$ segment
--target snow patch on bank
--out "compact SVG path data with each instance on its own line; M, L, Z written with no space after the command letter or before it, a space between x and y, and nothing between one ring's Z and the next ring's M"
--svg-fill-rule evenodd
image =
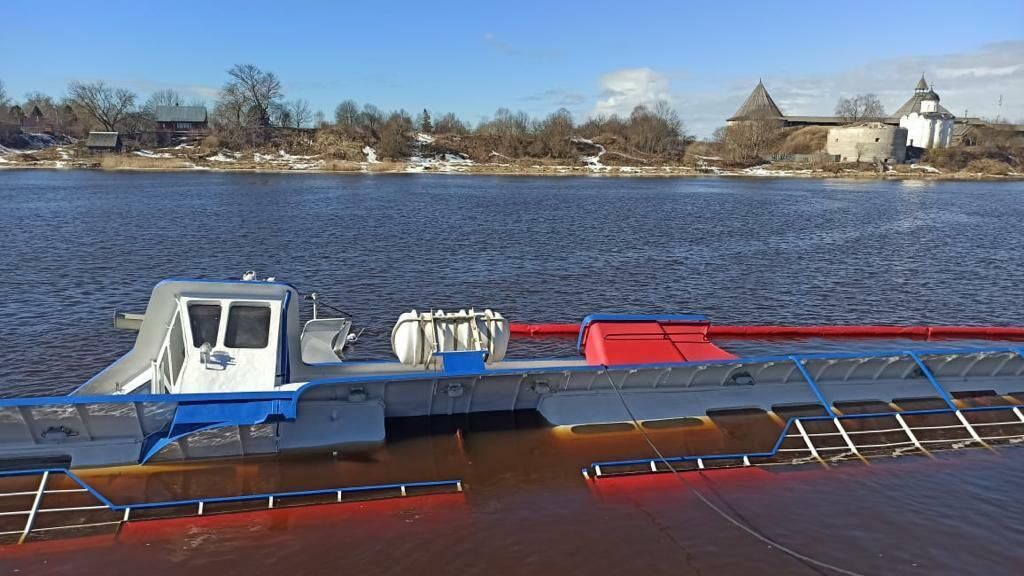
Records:
M276 164L290 164L296 162L307 162L312 159L319 157L317 156L290 155L283 149L279 151L277 155L269 154L263 154L256 152L253 155L254 161Z
M366 162L370 164L374 164L379 163L375 149L367 145L362 148L362 152L366 155L367 159Z
M597 148L598 151L596 155L588 156L581 156L580 159L591 171L607 171L609 167L601 163L600 159L606 152L605 146L596 143L589 139L579 138L574 138L570 140L576 144L585 144Z
M446 153L428 157L418 156L413 156L409 158L406 172L421 172L425 171L450 172L465 172L476 163L466 156L459 154Z
M141 157L157 159L160 158L173 158L174 156L169 153L159 153L143 149L134 152L134 154Z
M216 155L205 158L207 161L232 163L236 162L241 155L240 153L220 151Z

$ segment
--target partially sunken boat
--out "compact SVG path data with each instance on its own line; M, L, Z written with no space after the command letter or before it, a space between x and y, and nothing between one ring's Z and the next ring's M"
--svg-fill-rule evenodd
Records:
M662 429L716 410L816 406L831 417L837 402L937 398L956 411L955 394L982 391L1006 396L1023 391L1024 358L1017 349L1007 347L956 351L781 356L762 358L737 358L708 339L710 323L703 315L591 315L583 321L578 334L578 358L505 359L510 332L509 321L493 311L402 313L392 331L393 361L346 361L343 352L351 327L350 317L325 318L313 298L313 319L300 324L301 294L289 284L248 274L240 280L171 279L156 285L144 314L116 314L115 326L138 331L134 349L67 396L0 400L0 458L6 469L29 468L56 461L69 468L270 454L299 451L360 451L384 443L386 419L485 412L537 411L552 425L583 429L624 423Z

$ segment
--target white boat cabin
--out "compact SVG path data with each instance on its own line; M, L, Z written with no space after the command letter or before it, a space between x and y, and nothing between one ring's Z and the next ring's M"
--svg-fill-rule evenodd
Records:
M441 369L445 352L477 352L479 368L502 361L508 342L508 323L501 315L488 310L480 314L474 311L417 313L413 311L401 315L391 337L397 360L392 362L343 362L343 351L350 338L351 318L319 318L315 294L313 298L313 318L300 327L301 296L294 287L284 282L256 280L251 272L241 280L166 280L155 286L145 314L115 314L115 326L139 331L133 350L75 391L79 395L228 393L292 390L309 380L332 377L413 372Z

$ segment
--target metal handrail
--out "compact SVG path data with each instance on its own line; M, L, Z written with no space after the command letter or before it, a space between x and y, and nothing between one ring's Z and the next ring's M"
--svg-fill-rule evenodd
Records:
M909 440L882 444L870 444L835 446L815 446L810 438L822 436L841 436L841 432L808 434L803 428L803 423L834 421L832 416L817 416L792 417L787 420L774 445L770 450L758 452L714 454L672 457L665 460L672 463L697 462L699 469L705 469L704 462L718 460L743 460L742 467L751 466L750 458L769 459L784 453L808 453L813 459L822 460L817 452L842 450L859 456L862 449L886 448L912 445L927 453L924 444L938 444L975 443L987 447L986 440L1024 439L1024 434L989 436L981 436L972 428L982 426L1024 426L1024 413L1019 405L982 406L959 409L937 409L913 410L879 413L852 414L835 417L840 420L853 420L883 417L894 417L905 426L904 416L918 416L944 414L949 415L959 415L961 422L954 425L910 427L894 429L855 431L846 434L875 434L885 432L904 432ZM649 466L656 459L639 459L595 462L582 470L584 478L618 475L608 469L628 467ZM967 422L963 415L968 413L1000 411L1012 411L1018 420L976 424ZM943 429L962 429L971 435L963 438L918 439L914 432L920 430L939 430ZM805 446L798 448L782 448L783 443L787 440L802 440ZM628 472L624 474L650 473L645 470ZM652 470L661 473L666 470Z
M399 497L408 497L411 489L445 487L454 489L457 494L464 491L462 480L448 480L372 485L312 490L279 492L235 496L147 502L132 504L115 504L67 468L52 468L20 471L0 472L0 478L41 474L39 489L33 491L2 494L0 496L21 495L36 495L32 507L26 510L0 512L0 516L28 516L25 526L19 530L0 532L0 536L20 534L19 543L23 543L30 533L47 530L58 530L119 524L129 521L132 510L196 506L197 515L204 515L208 504L232 503L265 500L268 509L272 509L283 499L328 495L335 495L338 503L342 502L345 494L398 490ZM113 512L123 512L122 519L115 521L36 528L33 524L38 514L65 512L87 511L106 510ZM99 501L99 505L46 508L41 507L43 496L49 493L88 492ZM51 474L62 474L78 484L81 488L45 490Z

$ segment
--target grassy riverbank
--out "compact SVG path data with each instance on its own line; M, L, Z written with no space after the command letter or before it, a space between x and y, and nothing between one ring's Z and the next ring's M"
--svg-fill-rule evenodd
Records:
M678 163L606 164L598 157L584 157L573 163L556 159L514 159L495 155L487 162L475 161L462 155L446 153L411 157L404 161L378 161L371 150L364 161L345 160L314 154L289 154L283 150L245 153L220 150L214 152L197 147L179 145L172 148L133 151L120 154L90 155L73 146L61 146L32 151L9 151L0 157L0 169L80 169L103 170L190 171L332 173L425 173L545 176L599 175L622 177L689 177L710 176L950 180L1024 180L1024 173L1009 172L1001 174L974 170L972 166L957 171L941 170L922 164L893 166L880 173L874 165L853 163L814 165L797 163L771 163L742 167L717 162L718 158L702 158L688 164Z

